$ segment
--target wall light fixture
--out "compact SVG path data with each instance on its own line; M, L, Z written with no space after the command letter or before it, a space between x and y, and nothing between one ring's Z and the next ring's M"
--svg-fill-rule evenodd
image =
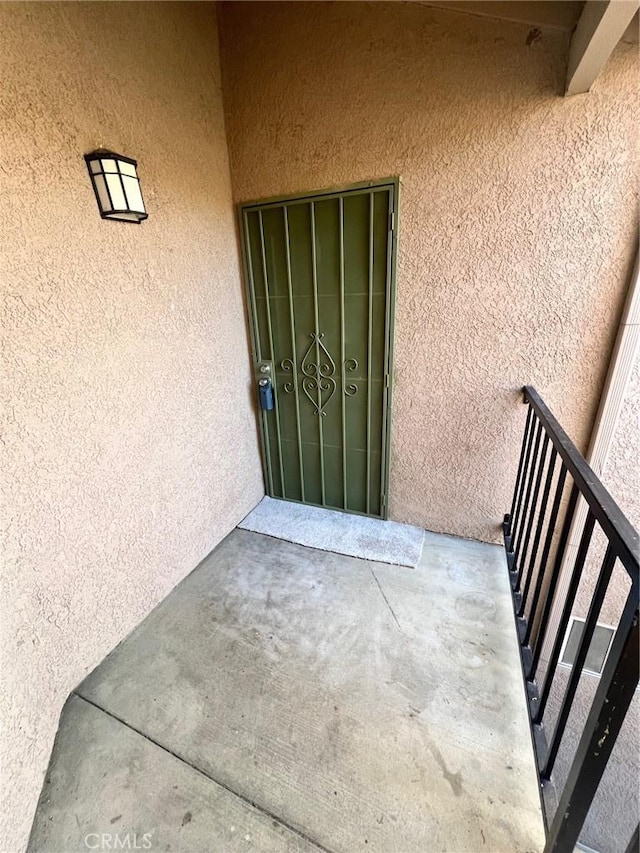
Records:
M99 209L102 218L139 223L148 217L142 196L137 171L137 161L104 149L98 149L84 156L86 161Z

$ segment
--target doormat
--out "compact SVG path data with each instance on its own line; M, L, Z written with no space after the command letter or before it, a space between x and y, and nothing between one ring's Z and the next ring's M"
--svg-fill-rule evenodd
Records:
M267 535L317 549L333 552L368 560L415 568L420 560L425 532L420 528L408 525L265 497L247 517L239 524L239 528Z

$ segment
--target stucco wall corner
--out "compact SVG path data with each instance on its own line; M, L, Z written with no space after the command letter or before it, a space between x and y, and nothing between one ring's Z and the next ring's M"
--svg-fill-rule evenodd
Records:
M215 7L208 3L26 3L0 3L0 200L2 331L2 425L0 499L2 561L0 705L4 723L0 739L0 762L4 800L0 820L0 848L12 852L24 849L62 705L70 690L250 511L263 494L220 86ZM149 219L140 225L102 221L99 216L82 155L102 145L137 159Z

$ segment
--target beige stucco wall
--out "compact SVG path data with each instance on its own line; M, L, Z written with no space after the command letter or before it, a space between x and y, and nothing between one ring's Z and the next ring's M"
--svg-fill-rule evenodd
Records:
M636 530L640 530L640 349L635 356L624 394L601 476L604 484ZM582 618L586 617L592 592L605 554L606 539L597 526L596 533L587 558L585 578L580 585L574 614ZM613 626L617 626L631 587L629 576L618 562L599 616L599 622Z
M635 357L607 458L602 475L603 482L636 529L640 530L640 350L637 350Z
M0 4L0 280L3 302L3 472L2 476L3 576L1 611L3 753L0 850L14 852L25 844L62 703L69 691L262 497L262 481L251 401L248 355L221 100L215 10L210 4L134 3ZM82 155L101 144L137 158L150 218L140 226L100 221Z
M398 174L402 177L390 503L392 517L447 532L486 539L497 538L497 525L510 500L524 415L517 391L526 382L536 385L573 438L584 448L590 433L630 267L637 221L638 153L634 140L639 116L637 46L622 42L590 94L566 100L555 93L566 42L561 35L530 33L530 27L404 3L224 3L221 12L222 68L234 197L238 201L330 187Z

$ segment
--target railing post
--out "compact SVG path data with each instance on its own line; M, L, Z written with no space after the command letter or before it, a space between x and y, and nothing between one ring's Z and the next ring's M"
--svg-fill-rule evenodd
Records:
M566 853L574 848L630 705L638 680L639 641L637 595L635 584L628 597L596 694L550 829L544 853Z

